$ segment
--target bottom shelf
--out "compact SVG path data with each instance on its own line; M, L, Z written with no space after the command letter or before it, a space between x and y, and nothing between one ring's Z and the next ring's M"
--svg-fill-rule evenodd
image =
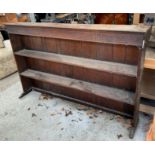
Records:
M69 78L56 75L42 72L28 69L20 74L20 75L34 80L33 82L33 86L37 88L39 88L51 91L57 93L74 98L86 101L87 102L92 102L92 103L119 111L132 115L133 113L134 107L134 103L133 99L134 97L134 93L124 90L110 87L96 84L83 81Z
M155 100L153 100L146 98L141 97L140 102L140 107L139 111L149 114L154 115L155 113Z

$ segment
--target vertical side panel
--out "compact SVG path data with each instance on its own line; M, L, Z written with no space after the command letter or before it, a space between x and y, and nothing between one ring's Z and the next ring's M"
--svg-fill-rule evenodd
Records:
M140 47L139 49L138 64L137 79L136 87L135 100L134 116L133 122L133 126L136 127L139 119L139 106L141 90L141 84L143 72L144 63L145 55L145 47L143 48ZM131 137L134 135L130 135Z
M21 37L23 36L11 34L9 35L13 50L13 52L15 52L19 50L23 49L23 45ZM27 63L25 58L24 57L20 57L16 55L15 58L19 73L23 72L24 70L28 69ZM27 79L23 77L20 77L21 82L22 84L23 90L24 92L31 87L32 87L32 83L30 79Z

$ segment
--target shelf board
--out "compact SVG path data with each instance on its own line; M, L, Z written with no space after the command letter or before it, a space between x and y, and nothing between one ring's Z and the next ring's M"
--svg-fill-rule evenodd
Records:
M155 49L155 38L152 34L150 37L150 40L148 42L148 46L150 47L154 47Z
M145 59L144 66L144 68L146 68L155 70L155 59Z
M140 110L139 111L150 114L154 115L155 113L155 107L150 106L148 105L140 104Z
M142 112L150 114L155 114L155 100L148 99L146 98L142 98L141 96L140 103L140 109L138 109Z
M137 75L137 67L133 65L131 65L106 61L95 60L84 58L72 56L63 55L61 54L57 54L45 52L30 50L23 49L15 53L17 55L32 58L44 60L51 61L64 64L75 66L77 66L85 68L91 69L108 72L116 74L118 74L134 77L138 76Z
M125 32L146 33L150 28L150 27L143 24L139 25L121 25L105 24L76 24L56 23L30 23L24 22L21 22L17 23L6 23L7 27L11 27L15 26L20 27L20 26L25 27L35 27L33 28L41 27L55 29L53 28L62 29L70 29L85 30L108 31L121 32Z
M132 105L134 105L133 97L134 99L134 93L132 92L121 89L100 85L92 83L86 82L79 80L74 79L60 76L52 74L42 72L28 69L20 74L22 76L32 79L48 83L53 84L67 88L72 88L70 89L76 90L94 95L108 99L110 99L124 103Z
M150 47L146 48L146 53L144 65L144 68L153 69L155 70L155 49L153 48L148 48Z
M143 77L142 80L141 93L141 97L147 98L150 99L155 100L155 71L151 69L144 69Z

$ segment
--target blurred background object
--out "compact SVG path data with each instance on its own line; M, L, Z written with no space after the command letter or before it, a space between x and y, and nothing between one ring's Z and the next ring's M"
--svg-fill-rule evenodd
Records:
M96 13L95 16L96 16L95 20L95 24L126 24L130 23L128 21L128 14L126 13Z

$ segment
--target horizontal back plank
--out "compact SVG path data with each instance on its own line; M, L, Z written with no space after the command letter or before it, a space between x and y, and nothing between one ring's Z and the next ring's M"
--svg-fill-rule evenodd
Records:
M57 39L48 38L38 37L21 36L22 44L23 42L23 47L26 49L36 50L48 52L61 54L74 56L87 58L100 60L104 60L118 62L129 64L137 65L138 63L138 57L140 53L140 49L134 46L120 45L105 44L97 43L86 42Z
M110 72L96 70L94 69L86 68L79 66L72 66L70 65L53 62L46 61L37 59L27 58L27 63L29 68L35 70L59 75L72 78L90 82L96 83L109 86L120 88L128 90L135 91L136 83L136 77L129 76L125 75L115 74L109 71Z
M25 27L21 26L7 26L7 29L10 34L17 34L22 35L35 36L40 37L45 36L48 38L66 39L71 40L77 41L94 42L99 43L118 44L131 45L141 47L144 39L144 34L139 32L135 33L136 32L125 32L117 31L99 30L92 30L74 29L56 28L44 27L44 29L41 28L43 27L33 27L29 26Z

